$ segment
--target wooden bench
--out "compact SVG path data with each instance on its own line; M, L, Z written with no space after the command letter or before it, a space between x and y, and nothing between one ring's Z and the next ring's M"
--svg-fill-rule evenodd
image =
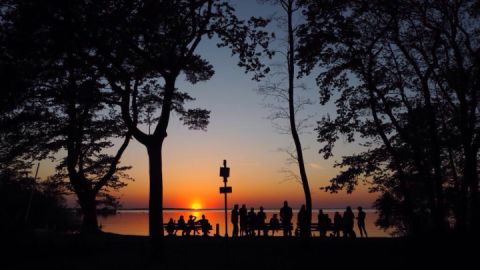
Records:
M320 229L319 223L311 223L310 226L310 231L312 232L316 231L321 232L321 227ZM333 225L333 224L331 224L325 228L323 228L327 234L329 231L334 233L335 229ZM298 225L295 231L295 236L299 236L300 234L300 228Z
M201 234L202 232L202 227L200 223L196 222L193 227L186 225L182 227L181 227L177 225L179 224L175 223L172 229L173 229L170 234L169 230L169 226L168 223L164 223L163 226L164 230L166 230L167 234L176 236L177 235L177 231L182 231L182 235L181 233L182 236L184 231L185 232L189 235L188 232L193 232L193 235ZM211 224L208 224L207 232L207 236L209 234L212 229L213 229Z
M280 231L283 232L284 228L282 224L274 225L270 225L272 224L267 223L259 230L263 230L266 234L268 237L269 232L272 231L272 235L273 237L276 231ZM290 224L289 228L292 232L293 228L293 224Z

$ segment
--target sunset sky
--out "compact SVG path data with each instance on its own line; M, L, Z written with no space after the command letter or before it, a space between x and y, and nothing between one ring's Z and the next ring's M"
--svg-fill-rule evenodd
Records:
M172 116L164 146L164 207L191 207L195 204L203 208L217 208L223 206L223 197L218 190L223 183L219 175L219 168L225 158L231 170L228 184L233 187L233 193L228 196L230 204L238 203L253 207L279 208L284 200L288 200L293 207L299 207L304 200L301 184L293 180L287 180L288 176L280 171L286 168L296 170L296 167L287 163L287 154L278 149L282 148L293 147L291 136L279 134L272 125L271 121L266 118L270 112L261 96L254 90L262 84L251 80L251 76L237 66L237 58L226 49L217 49L214 41L203 41L198 52L214 65L215 75L211 80L193 85L179 81L179 88L191 94L197 101L187 107L197 106L211 110L210 123L206 132L189 130L183 126L176 116ZM366 193L367 188L363 186L351 196L342 192L333 196L320 190L339 169L333 168L334 160L360 150L355 146L340 141L336 149L334 158L326 161L318 153L320 145L316 140L316 134L313 128L322 115L335 113L333 105L321 106L318 101L318 92L313 76L302 81L310 88L304 93L314 101L307 114L313 115L311 122L312 126L302 134L303 147L309 148L304 152L314 208L346 207L346 205L370 207L376 195ZM147 153L143 145L133 140L122 159L122 164L134 166L129 174L136 179L118 193L124 208L143 208L148 206L148 166ZM232 1L237 9L238 16L242 18L253 16L271 16L276 10L272 6L258 4L255 0ZM52 166L41 165L41 174L46 175L52 172ZM281 59L277 58L270 63L279 63ZM277 36L281 37L283 33L277 32ZM276 28L274 22L271 30Z

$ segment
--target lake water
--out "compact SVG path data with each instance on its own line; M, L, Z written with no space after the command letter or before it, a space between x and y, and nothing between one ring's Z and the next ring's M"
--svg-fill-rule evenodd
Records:
M148 235L148 210L120 210L116 215L106 216L99 216L99 223L102 227L102 230L106 232L129 235ZM200 219L203 213L213 226L212 234L215 234L215 225L219 224L220 233L223 237L225 231L224 226L224 211L220 210L199 210L193 211L166 210L164 213L164 222L167 223L170 218L173 218L176 222L181 214L184 216L185 220L188 220L189 215L193 215ZM365 210L366 214L366 229L369 237L390 237L389 233L375 226L374 222L377 218L377 213L373 210ZM337 211L343 214L343 210L323 210L333 220L334 213ZM267 223L274 213L278 214L279 210L266 210L267 218ZM312 222L316 223L317 221L318 210L314 210L313 215ZM298 210L294 210L293 224L296 224L296 219ZM231 235L233 227L231 223L228 224L229 235ZM358 237L360 235L355 221L355 231ZM230 223L230 212L227 219ZM274 235L282 235L282 232L279 232ZM318 231L313 234L318 236ZM354 211L356 216L357 211Z

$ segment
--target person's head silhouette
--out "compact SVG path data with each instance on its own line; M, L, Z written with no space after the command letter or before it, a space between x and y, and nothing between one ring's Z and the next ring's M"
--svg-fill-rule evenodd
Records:
M284 206L287 207L288 207L288 201L284 201Z
M360 205L358 208L358 211L362 211L363 209Z
M235 204L234 207L234 209L238 209L238 204Z
M264 209L262 205L260 208L261 213L262 212L263 212Z
M203 219L205 219L205 215L203 213L202 218Z
M254 212L254 208L252 207L250 211L253 212Z
M347 206L346 210L349 212L351 212L352 211L350 206Z

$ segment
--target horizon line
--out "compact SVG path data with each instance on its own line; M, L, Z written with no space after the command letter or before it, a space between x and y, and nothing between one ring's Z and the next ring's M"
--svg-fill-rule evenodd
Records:
M164 210L171 211L173 210L178 211L222 211L226 209L224 208L200 208L196 209L192 208L185 208L179 207L181 208L171 207L166 207L162 209ZM149 210L149 208L140 208L133 207L129 208L120 208L116 210L121 211L136 211L140 210L145 211ZM341 208L333 207L331 208L312 208L312 210L321 210L319 209L328 210L345 210L345 208ZM278 210L281 208L265 208L263 209L269 211L274 210ZM362 208L365 210L377 210L374 208ZM227 210L231 210L234 208L227 208ZM292 209L299 209L297 208L293 208L292 206ZM256 210L260 208L255 208ZM352 208L352 210L356 210L354 209Z

